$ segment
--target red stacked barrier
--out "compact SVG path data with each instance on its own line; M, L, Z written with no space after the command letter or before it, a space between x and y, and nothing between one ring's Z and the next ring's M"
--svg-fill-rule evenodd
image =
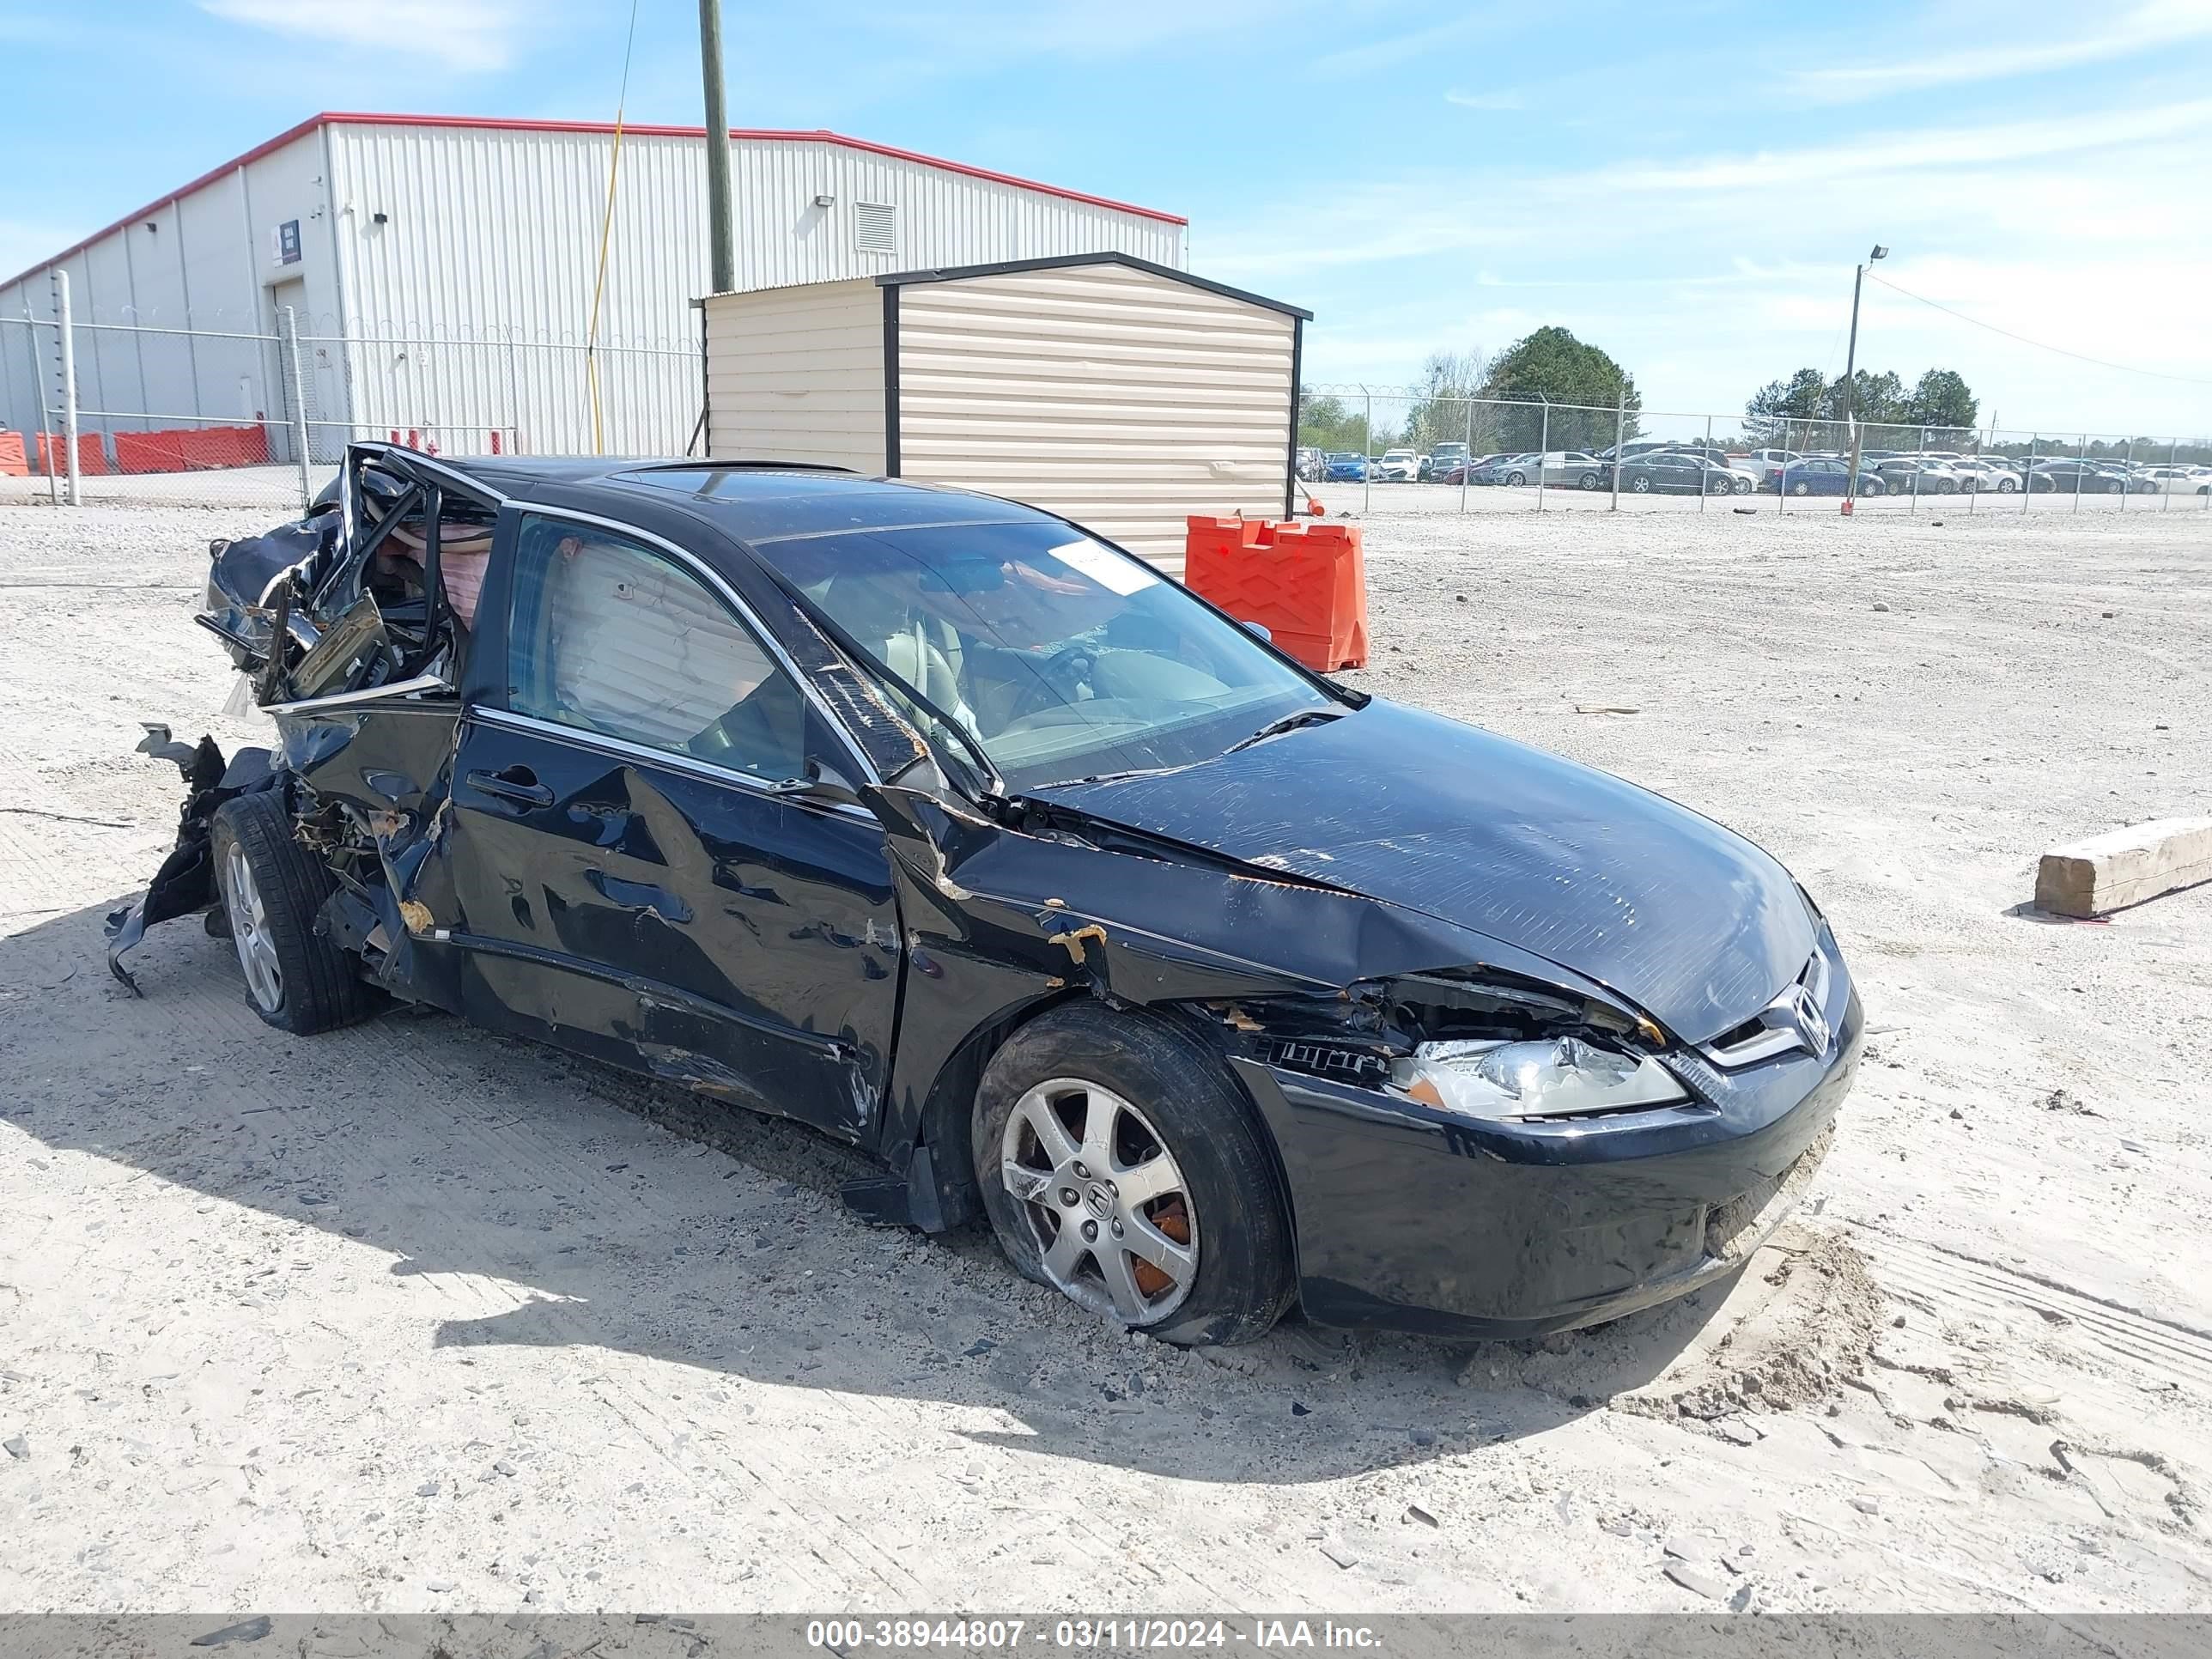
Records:
M0 476L26 477L29 470L22 437L19 433L0 432Z
M113 434L118 471L125 473L170 472L264 465L270 460L265 428L256 424L222 427L170 428L143 433L118 433Z
M36 439L36 471L44 476L60 476L67 471L67 452L65 441L58 435L40 433ZM78 476L102 476L109 471L102 434L82 433L77 440Z
M1276 647L1310 667L1323 672L1364 666L1370 655L1360 527L1340 524L1192 517L1187 520L1185 582L1193 590L1235 617L1267 627Z

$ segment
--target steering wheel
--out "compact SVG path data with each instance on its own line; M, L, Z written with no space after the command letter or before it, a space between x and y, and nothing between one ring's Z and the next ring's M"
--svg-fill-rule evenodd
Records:
M1097 649L1089 644L1079 642L1064 646L1033 668L1036 678L1019 693L1007 718L1008 726L1057 702L1076 702L1080 690L1088 684L1096 665Z

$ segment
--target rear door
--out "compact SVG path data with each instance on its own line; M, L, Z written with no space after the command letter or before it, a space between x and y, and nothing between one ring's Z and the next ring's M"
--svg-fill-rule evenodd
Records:
M791 799L775 789L816 762L858 781L865 767L777 650L707 566L676 545L604 520L511 507L502 517L505 676L465 718L454 765L452 866L472 964L468 1011L483 1023L544 1037L856 1140L871 1133L888 1075L899 984L900 939L885 836L864 808Z

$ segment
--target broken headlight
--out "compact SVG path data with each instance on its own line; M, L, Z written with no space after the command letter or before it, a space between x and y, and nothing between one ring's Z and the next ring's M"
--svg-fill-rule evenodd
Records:
M1392 1066L1392 1080L1407 1096L1434 1107L1472 1118L1500 1121L1570 1117L1681 1103L1691 1097L1674 1076L1653 1057L1614 1052L1571 1036L1533 1041L1450 1041L1425 1042Z

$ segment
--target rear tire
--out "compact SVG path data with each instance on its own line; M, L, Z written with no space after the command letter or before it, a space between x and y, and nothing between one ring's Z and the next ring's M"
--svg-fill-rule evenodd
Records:
M264 1023L295 1035L310 1035L356 1022L374 1010L375 994L361 981L356 958L316 930L318 914L336 885L328 870L294 838L291 817L279 793L268 791L237 797L216 811L210 832L216 878L252 1006Z
M1060 1006L1022 1028L990 1060L976 1094L972 1121L973 1165L994 1233L1014 1268L1093 1311L1166 1341L1191 1346L1247 1342L1267 1334L1290 1304L1294 1291L1291 1232L1264 1132L1218 1056L1186 1030L1152 1018L1086 1002ZM1182 1248L1175 1278L1139 1254L1140 1246L1164 1256L1162 1240Z
M1519 487L1525 486L1527 481L1525 477L1522 472L1516 471L1507 474L1504 482L1510 486Z
M1802 498L1810 495L1810 487L1808 483L1800 480L1792 483L1789 487L1789 494Z

